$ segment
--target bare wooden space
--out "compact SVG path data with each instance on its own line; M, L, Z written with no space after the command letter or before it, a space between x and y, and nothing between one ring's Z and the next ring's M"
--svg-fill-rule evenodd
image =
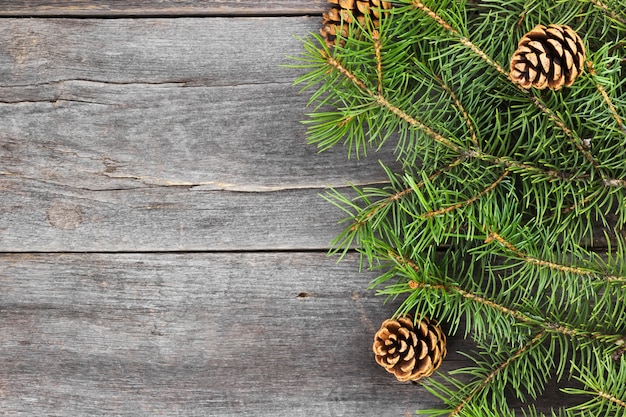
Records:
M385 178L377 160L394 161L388 150L361 160L347 160L341 148L320 155L305 143L306 96L291 85L299 71L280 66L301 50L300 37L318 29L324 1L107 1L8 1L0 7L0 192L0 415L20 416L405 416L438 403L418 385L399 383L375 364L370 348L374 331L395 309L366 289L374 273L358 271L358 258L352 253L340 264L325 255L330 240L341 230L337 223L343 214L319 196L327 188L380 182ZM453 338L444 370L464 365L456 352L466 342Z

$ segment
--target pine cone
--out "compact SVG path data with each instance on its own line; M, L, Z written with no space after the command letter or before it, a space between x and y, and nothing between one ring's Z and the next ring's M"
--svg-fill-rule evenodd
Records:
M440 365L447 353L446 344L446 337L439 325L434 321L424 318L414 326L413 319L409 316L385 320L376 334L374 338L373 350L375 354L376 362L389 372L394 374L400 382L415 381L421 378L430 376Z
M334 46L339 34L343 38L349 37L349 24L357 20L361 25L365 25L365 16L371 15L372 21L375 27L379 25L380 9L390 9L392 4L388 1L378 0L327 0L333 5L323 14L322 25L320 32L328 46Z
M524 88L534 87L540 89L550 88L556 90L564 86L570 86L583 70L586 53L582 39L569 27L564 25L538 25L524 36L518 43L518 47L511 59L510 65L511 77L513 81L518 83Z

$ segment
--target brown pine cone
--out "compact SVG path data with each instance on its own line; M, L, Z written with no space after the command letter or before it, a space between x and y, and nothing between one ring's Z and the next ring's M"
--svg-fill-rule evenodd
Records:
M380 0L327 0L333 5L323 14L322 25L320 32L328 46L334 46L339 34L343 38L349 37L349 24L356 20L363 26L365 23L365 16L370 15L374 26L379 26L380 10L390 9L392 4L388 1Z
M538 25L519 40L518 47L511 59L510 66L510 75L512 80L525 88L534 87L540 89L550 88L557 91L564 86L571 86L579 74L583 71L586 53L582 39L569 27L565 25Z
M421 378L430 376L441 364L447 353L446 344L446 337L441 328L436 322L424 317L421 321L415 324L410 316L385 320L374 337L373 351L375 355L376 362L389 372L394 374L400 382L415 381Z

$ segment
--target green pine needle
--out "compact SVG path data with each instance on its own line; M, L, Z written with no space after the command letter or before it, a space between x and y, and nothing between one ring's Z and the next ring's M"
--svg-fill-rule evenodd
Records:
M361 266L380 272L370 286L384 297L403 301L396 314L418 313L432 317L445 324L450 333L473 339L480 352L467 353L474 365L429 379L424 387L443 402L441 408L419 412L431 416L626 416L626 126L626 0L397 0L386 14L382 14L378 29L368 19L361 27L353 24L343 46L327 47L317 34L302 40L304 50L294 65L304 71L295 83L310 95L307 139L322 151L337 146L345 147L347 156L366 157L382 147L392 145L402 168L396 172L383 165L389 182L381 187L353 187L347 192L331 189L324 197L344 212L344 230L335 238L331 252L341 257L354 248L361 254ZM519 88L508 76L509 62L520 38L538 24L567 24L583 38L587 53L585 68L573 85L556 91ZM553 378L566 387L562 391L587 398L581 404L568 408L558 406L547 415L537 411L535 402ZM512 397L524 405L520 410L508 405Z

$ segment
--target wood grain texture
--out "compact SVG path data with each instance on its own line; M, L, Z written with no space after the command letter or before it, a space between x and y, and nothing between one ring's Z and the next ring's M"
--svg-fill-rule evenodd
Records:
M48 97L64 87L63 82L73 80L122 84L145 84L174 83L179 86L233 86L248 84L292 83L300 72L280 66L294 62L287 57L303 52L302 44L297 38L319 30L321 17L205 18L151 19L20 19L8 18L0 20L0 80L2 87L23 87L21 91ZM2 96L9 94L11 90L4 90Z
M356 259L351 255L341 265L322 254L306 253L272 254L178 254L8 255L0 256L0 405L4 414L15 416L61 415L70 416L162 416L169 415L204 416L353 416L372 415L403 416L437 403L418 386L399 383L374 362L371 347L374 332L393 309L364 289L373 274L356 272ZM458 366L459 356L454 353L456 341L449 342L452 352L443 368Z
M14 416L147 416L381 416L410 416L417 410L440 405L421 386L399 383L375 363L371 349L374 334L381 322L392 314L397 304L385 304L365 287L375 275L371 272L357 272L357 257L349 254L342 263L318 253L281 253L179 254L28 254L0 255L0 406L4 414ZM472 345L456 336L448 341L449 354L440 370L452 370L468 363L457 351ZM564 402L559 392L551 388L539 402L539 411Z
M270 0L266 1L258 0L165 0L161 1L153 0L138 0L130 2L126 0L109 0L105 1L81 0L4 0L0 6L0 16L143 16L160 15L173 16L190 15L203 16L226 15L240 16L245 15L295 15L316 13L320 15L326 6L326 0Z
M82 19L7 19L0 21L0 119L9 121L0 132L0 187L5 193L0 205L0 251L119 251L324 249L339 229L335 225L342 215L317 195L329 186L376 183L386 179L377 159L393 164L395 158L387 148L371 158L346 160L344 148L320 154L305 141L306 96L291 85L300 71L279 67L302 48L293 35L305 35L316 24L309 18L212 19L126 19L104 20ZM247 32L253 40L238 36Z
M259 193L197 190L189 187L159 186L122 190L91 191L20 179L0 179L0 252L122 252L169 251L306 250L325 250L341 228L336 222L345 215L318 195L321 190L289 190Z

